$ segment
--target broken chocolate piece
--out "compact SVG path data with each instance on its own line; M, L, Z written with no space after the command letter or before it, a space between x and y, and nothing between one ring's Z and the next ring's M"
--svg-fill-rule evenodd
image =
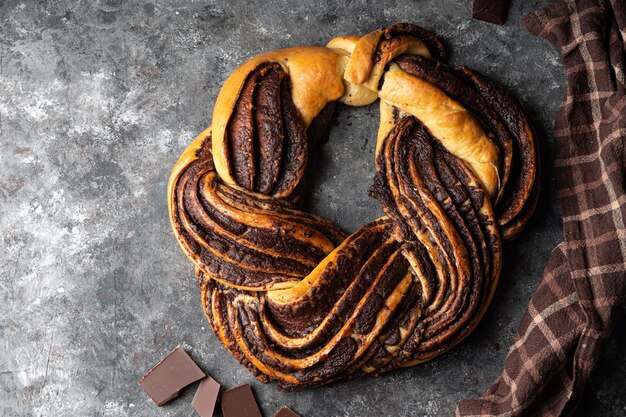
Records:
M495 24L501 25L505 23L509 4L509 0L475 0L473 4L472 18Z
M178 346L159 362L145 375L141 378L138 382L141 387L151 398L158 406L162 406L178 396L181 390L192 383L205 377L205 373L201 370L181 346Z
M207 375L205 379L201 381L192 401L192 406L200 417L212 417L218 400L221 389L220 384L214 380L211 376Z
M299 415L289 408L285 406L284 406L273 416L276 417L300 417Z
M223 393L221 402L223 417L262 417L250 385L246 384L241 386L228 390Z

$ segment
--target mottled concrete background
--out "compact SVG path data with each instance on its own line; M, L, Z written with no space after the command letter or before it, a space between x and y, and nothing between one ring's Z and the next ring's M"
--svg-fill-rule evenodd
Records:
M209 124L213 103L221 83L242 61L268 49L306 44L324 44L334 35L362 33L400 21L414 22L439 33L451 46L453 62L467 64L495 78L516 93L537 125L545 161L551 161L549 138L555 109L563 94L564 78L558 54L550 45L520 29L519 18L545 1L514 1L507 26L499 27L471 20L469 0L321 2L225 0L109 1L54 0L49 2L0 0L0 321L0 416L190 416L193 388L170 405L158 410L139 388L136 381L157 359L181 342L198 362L227 388L251 381L266 416L286 403L304 416L450 416L458 399L481 393L499 372L522 313L538 281L550 250L561 239L559 212L550 169L543 171L543 196L536 217L507 255L501 284L491 309L474 335L447 355L426 365L301 393L286 393L255 381L219 343L204 320L191 266L178 247L168 225L165 187L171 166L188 143ZM360 109L340 109L329 141L315 163L319 173L313 182L308 207L351 231L381 213L367 192L373 173L373 154L378 108L372 106ZM626 416L626 398L624 386L626 333L620 325L585 395L582 416Z

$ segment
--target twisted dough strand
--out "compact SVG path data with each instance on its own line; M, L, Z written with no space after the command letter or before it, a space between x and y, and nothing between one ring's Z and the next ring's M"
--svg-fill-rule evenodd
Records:
M361 36L336 37L325 47L300 47L264 53L243 64L226 80L215 105L212 125L189 145L173 169L167 189L171 223L180 246L195 266L204 310L216 334L237 359L262 381L277 380L284 388L303 388L427 361L456 345L474 329L490 302L499 277L501 261L501 237L512 238L523 228L534 208L538 192L537 153L529 123L518 103L498 86L466 67L454 68L445 66L446 52L442 42L432 34L411 24L399 24ZM326 219L299 210L296 205L303 191L302 182L309 152L323 134L337 101L354 106L367 105L380 98L381 116L376 152L376 172L370 194L379 201L386 215L347 236Z

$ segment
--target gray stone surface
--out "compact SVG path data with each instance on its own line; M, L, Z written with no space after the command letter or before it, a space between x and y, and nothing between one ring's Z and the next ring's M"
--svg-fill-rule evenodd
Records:
M481 393L499 372L522 313L537 284L548 255L561 236L558 203L552 183L550 137L553 116L565 84L558 52L545 42L526 33L519 25L520 17L546 1L514 1L507 26L499 27L471 20L469 0L316 2L235 0L101 1L52 0L48 2L1 0L0 5L0 313L0 416L191 416L192 388L170 405L158 410L135 383L154 362L180 342L201 365L226 387L251 382L267 417L285 403L304 416L450 416L458 399ZM242 61L268 49L307 44L323 44L336 35L366 32L399 21L410 21L435 31L448 41L454 62L477 68L510 88L525 105L540 134L545 165L542 200L531 225L508 252L500 286L490 310L475 334L453 351L425 365L300 393L287 393L255 381L218 342L203 317L190 263L179 249L169 227L166 205L166 183L171 166L190 140L210 123L213 102L222 82ZM373 173L373 154L378 108L374 106L358 109L340 108L328 143L319 154L308 208L329 218L350 231L381 213L376 203L366 195ZM586 402L579 416L625 416L626 397L621 379L626 373L624 351L626 335L622 324L612 338L584 398Z

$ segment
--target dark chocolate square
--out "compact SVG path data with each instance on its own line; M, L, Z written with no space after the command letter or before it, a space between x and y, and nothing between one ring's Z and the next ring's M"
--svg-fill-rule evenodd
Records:
M289 408L285 406L284 406L274 414L274 417L300 417L299 415Z
M221 402L223 417L262 417L250 385L246 384L226 391L223 393Z
M141 387L151 398L158 406L164 405L179 395L180 391L192 383L205 377L205 373L201 370L181 346L178 346L160 361L149 371L138 382Z
M207 375L205 379L201 381L193 399L191 404L200 417L212 417L220 395L221 387L211 376Z

